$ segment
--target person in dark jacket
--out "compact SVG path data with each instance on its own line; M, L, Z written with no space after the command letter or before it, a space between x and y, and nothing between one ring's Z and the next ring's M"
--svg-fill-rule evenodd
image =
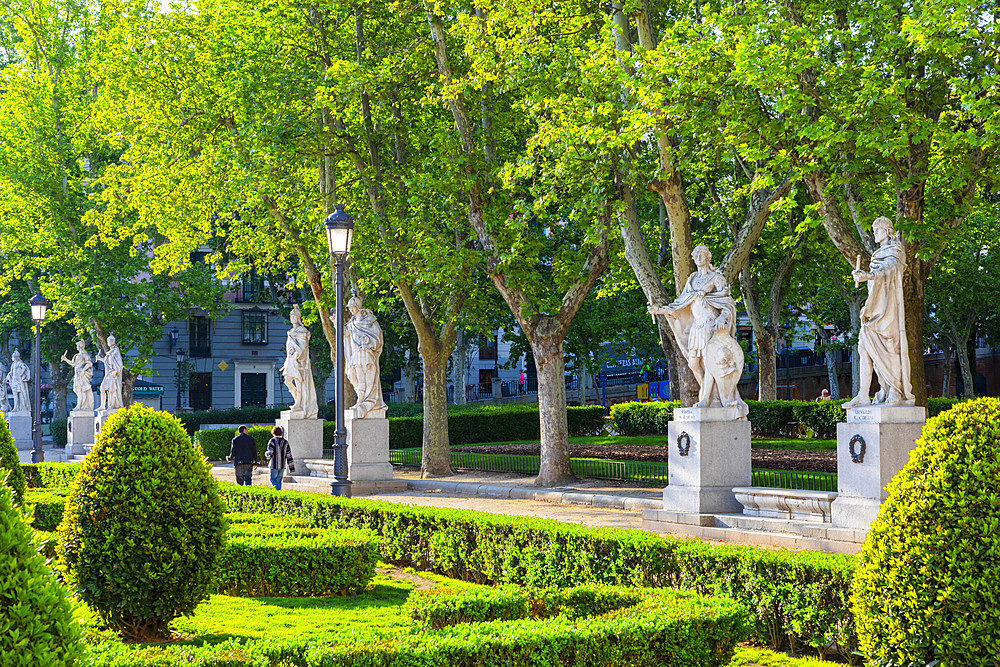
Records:
M283 436L284 432L282 426L275 426L272 430L273 437L269 440L265 454L270 468L270 481L276 490L281 490L283 474L286 467L292 473L296 472L289 442Z
M252 475L258 464L257 449L255 439L248 434L247 426L241 425L238 429L238 435L232 440L230 453L226 458L234 463L237 485L252 485Z

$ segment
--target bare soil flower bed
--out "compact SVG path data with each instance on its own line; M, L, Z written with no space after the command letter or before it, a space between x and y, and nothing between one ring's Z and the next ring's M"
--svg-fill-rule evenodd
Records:
M836 452L828 451L786 450L772 449L752 449L752 467L757 468L784 470L797 470L819 472L837 472ZM625 461L667 462L666 446L634 446L624 447L608 445L595 445L569 444L570 456L574 458L590 458ZM471 447L451 447L453 452L487 453L492 454L539 455L540 443L517 444L491 445Z

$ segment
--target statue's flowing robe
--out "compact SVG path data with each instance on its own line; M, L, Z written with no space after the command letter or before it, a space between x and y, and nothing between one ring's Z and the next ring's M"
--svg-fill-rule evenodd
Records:
M883 390L893 388L903 401L912 403L914 399L910 381L910 364L905 326L902 280L905 263L904 250L899 243L894 242L877 250L871 257L870 271L875 277L868 282L869 295L861 311L861 325L858 346L869 354Z
M93 363L88 352L78 352L73 358L72 363L74 370L74 376L73 391L77 398L77 405L75 409L84 411L93 410L93 391L91 387L91 381L93 370Z
M365 310L353 317L347 322L344 340L345 350L346 374L358 396L357 406L364 414L372 410L385 409L379 372L379 360L384 344L382 329L371 311Z
M666 307L676 312L678 317L666 318L684 358L690 360L689 346L692 330L697 324L691 309L696 299L703 298L708 305L718 310L726 316L729 335L735 339L736 329L736 311L735 302L729 294L712 293L703 296L698 293L692 285L697 273L693 273L689 277L684 289L679 297ZM700 345L704 345L711 336L711 331L714 324L714 319L710 322L700 324L708 327L708 335ZM699 332L695 331L696 338L700 338Z
M28 392L27 384L30 379L30 373L26 364L22 360L13 362L8 376L8 380L13 396L13 407L12 412L18 412L31 411L30 402Z
M102 398L106 404L102 403L101 410L118 410L123 407L122 388L122 379L123 363L119 348L116 346L109 349L104 358L104 377L101 384Z
M309 343L310 333L302 324L296 324L288 331L286 339L286 361L281 369L286 379L291 379L296 389L292 410L302 410L306 419L315 419L318 415L318 403L315 390L315 383L311 370L311 361L309 355Z

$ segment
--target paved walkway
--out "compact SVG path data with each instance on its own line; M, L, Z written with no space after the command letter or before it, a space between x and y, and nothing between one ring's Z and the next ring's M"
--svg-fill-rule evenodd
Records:
M472 510L504 515L546 518L593 527L616 527L642 529L641 510L649 508L662 508L662 489L627 485L610 485L608 481L584 479L570 487L543 489L533 486L533 478L501 473L461 473L444 478L420 480L418 470L394 468L394 478L407 481L408 490L363 497L372 500L380 500L414 506L428 506ZM330 491L324 479L295 476L284 483L282 488L325 493ZM235 481L232 464L219 464L213 468L213 474L220 480ZM268 470L260 468L254 474L254 484L268 484Z

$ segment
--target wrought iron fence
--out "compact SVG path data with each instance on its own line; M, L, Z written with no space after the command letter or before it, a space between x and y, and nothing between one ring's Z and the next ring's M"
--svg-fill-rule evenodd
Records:
M663 462L624 461L572 458L571 469L575 475L588 478L627 481L651 485L666 485L668 480L668 464ZM487 472L508 472L529 475L537 475L539 468L539 456L465 452L452 452L452 467L457 470L473 470ZM759 486L799 490L837 491L837 473L798 471L785 471L754 469L752 473L752 485ZM421 450L417 448L393 450L389 451L389 462L395 465L419 467L421 463Z

